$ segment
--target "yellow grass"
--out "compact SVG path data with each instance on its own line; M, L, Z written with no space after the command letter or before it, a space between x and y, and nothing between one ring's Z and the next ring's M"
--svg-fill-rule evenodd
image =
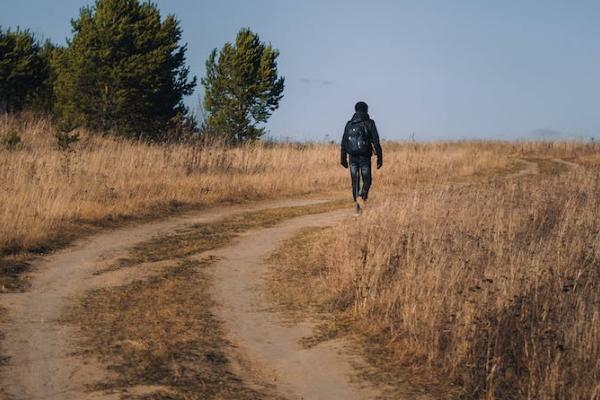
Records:
M317 261L308 261L310 265L322 265L320 283L331 295L328 300L339 310L351 314L370 336L379 337L395 362L453 383L460 388L461 399L598 399L600 395L600 250L600 182L597 170L573 170L558 176L534 177L411 191L391 198L362 216L335 228L325 241L322 237L311 249L322 247Z
M318 257L322 272L315 275L337 309L353 315L359 326L369 326L368 333L385 339L388 352L399 362L436 376L443 376L461 388L462 397L476 399L599 399L600 319L599 311L600 219L599 148L595 144L559 143L442 142L418 144L385 142L384 170L375 171L371 210L362 217L335 228L327 243L314 244L310 256ZM48 245L79 225L131 217L164 215L176 208L344 191L350 202L348 172L339 166L338 145L321 144L259 144L230 148L222 146L156 145L123 141L82 132L82 140L66 153L55 149L52 124L45 119L4 117L0 121L0 135L15 127L25 143L20 150L0 149L0 255L15 254ZM555 174L533 177L505 178L520 158L551 160L558 157L578 162L588 168L557 175L549 160L541 171Z
M23 139L24 147L16 152L0 148L0 250L7 254L43 247L79 224L146 215L160 216L172 209L185 205L202 206L219 203L305 195L347 189L349 183L348 172L339 165L338 145L324 144L260 144L231 148L216 145L205 147L186 145L155 145L118 140L81 131L82 140L73 146L73 152L62 152L56 149L52 125L48 120L26 117L17 119L5 116L0 121L0 135L15 127ZM423 145L404 143L385 143L385 168L382 173L375 173L374 193L384 188L394 190L419 182L441 182L468 176L489 169L505 168L511 162L493 146L470 143L439 143Z

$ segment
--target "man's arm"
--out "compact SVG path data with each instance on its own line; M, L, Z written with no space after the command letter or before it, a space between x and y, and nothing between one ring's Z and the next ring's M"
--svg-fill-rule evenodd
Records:
M345 147L346 144L347 132L348 131L347 126L349 124L346 124L340 146L340 161L341 165L345 168L348 168L347 151Z
M378 170L382 166L383 162L383 156L378 133L375 123L372 119L371 122L371 143L374 149L375 153L377 157L377 166Z

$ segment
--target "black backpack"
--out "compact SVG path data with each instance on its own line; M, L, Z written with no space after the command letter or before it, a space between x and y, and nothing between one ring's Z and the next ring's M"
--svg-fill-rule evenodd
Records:
M345 146L346 152L352 156L364 156L371 155L371 143L369 131L364 121L360 121L358 122L350 123L347 129L346 141Z

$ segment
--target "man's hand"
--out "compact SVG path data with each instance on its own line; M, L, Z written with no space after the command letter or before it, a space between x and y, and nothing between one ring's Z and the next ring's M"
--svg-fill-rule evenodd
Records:
M346 157L342 157L341 160L341 164L344 168L348 168L348 162Z
M377 160L377 169L380 169L381 168L383 164L382 157L378 157Z

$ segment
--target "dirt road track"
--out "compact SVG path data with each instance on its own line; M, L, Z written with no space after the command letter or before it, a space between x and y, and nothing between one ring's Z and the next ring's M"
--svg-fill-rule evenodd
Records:
M291 237L303 228L329 225L349 214L347 210L323 214L306 216L290 220L276 227L247 232L240 241L214 253L220 260L215 267L214 297L220 305L217 310L219 317L224 321L229 340L236 344L245 360L259 370L258 374L274 383L278 393L289 399L327 399L364 400L373 399L381 393L369 386L352 383L353 364L361 361L351 357L343 353L344 341L332 340L309 349L303 348L298 342L313 333L314 324L307 322L295 324L283 324L276 314L269 310L269 304L262 294L263 277L270 269L264 258L274 251L283 241ZM243 377L251 380L255 377L247 369L241 367Z
M524 168L523 168L517 172L509 175L509 177L518 177L528 175L535 175L539 173L539 168L538 164L532 161L521 159L522 160L518 160L524 165Z
M45 258L34 266L34 271L31 275L31 289L24 293L2 294L0 304L8 310L8 322L1 327L5 337L2 343L2 355L9 360L0 370L0 385L4 396L11 400L33 400L106 398L99 393L92 395L86 392L86 385L96 382L103 375L103 370L73 355L73 332L60 321L67 306L78 298L87 290L98 284L98 279L93 279L93 273L109 262L126 254L127 249L140 242L191 224L215 221L235 213L270 208L305 205L320 202L315 200L289 200L262 203L244 207L223 207L195 213L190 213L171 219L107 232L83 240L64 250Z
M582 166L576 163L569 161L556 158L551 160L554 161L554 162L562 164L570 168L574 169L578 169L583 168Z

